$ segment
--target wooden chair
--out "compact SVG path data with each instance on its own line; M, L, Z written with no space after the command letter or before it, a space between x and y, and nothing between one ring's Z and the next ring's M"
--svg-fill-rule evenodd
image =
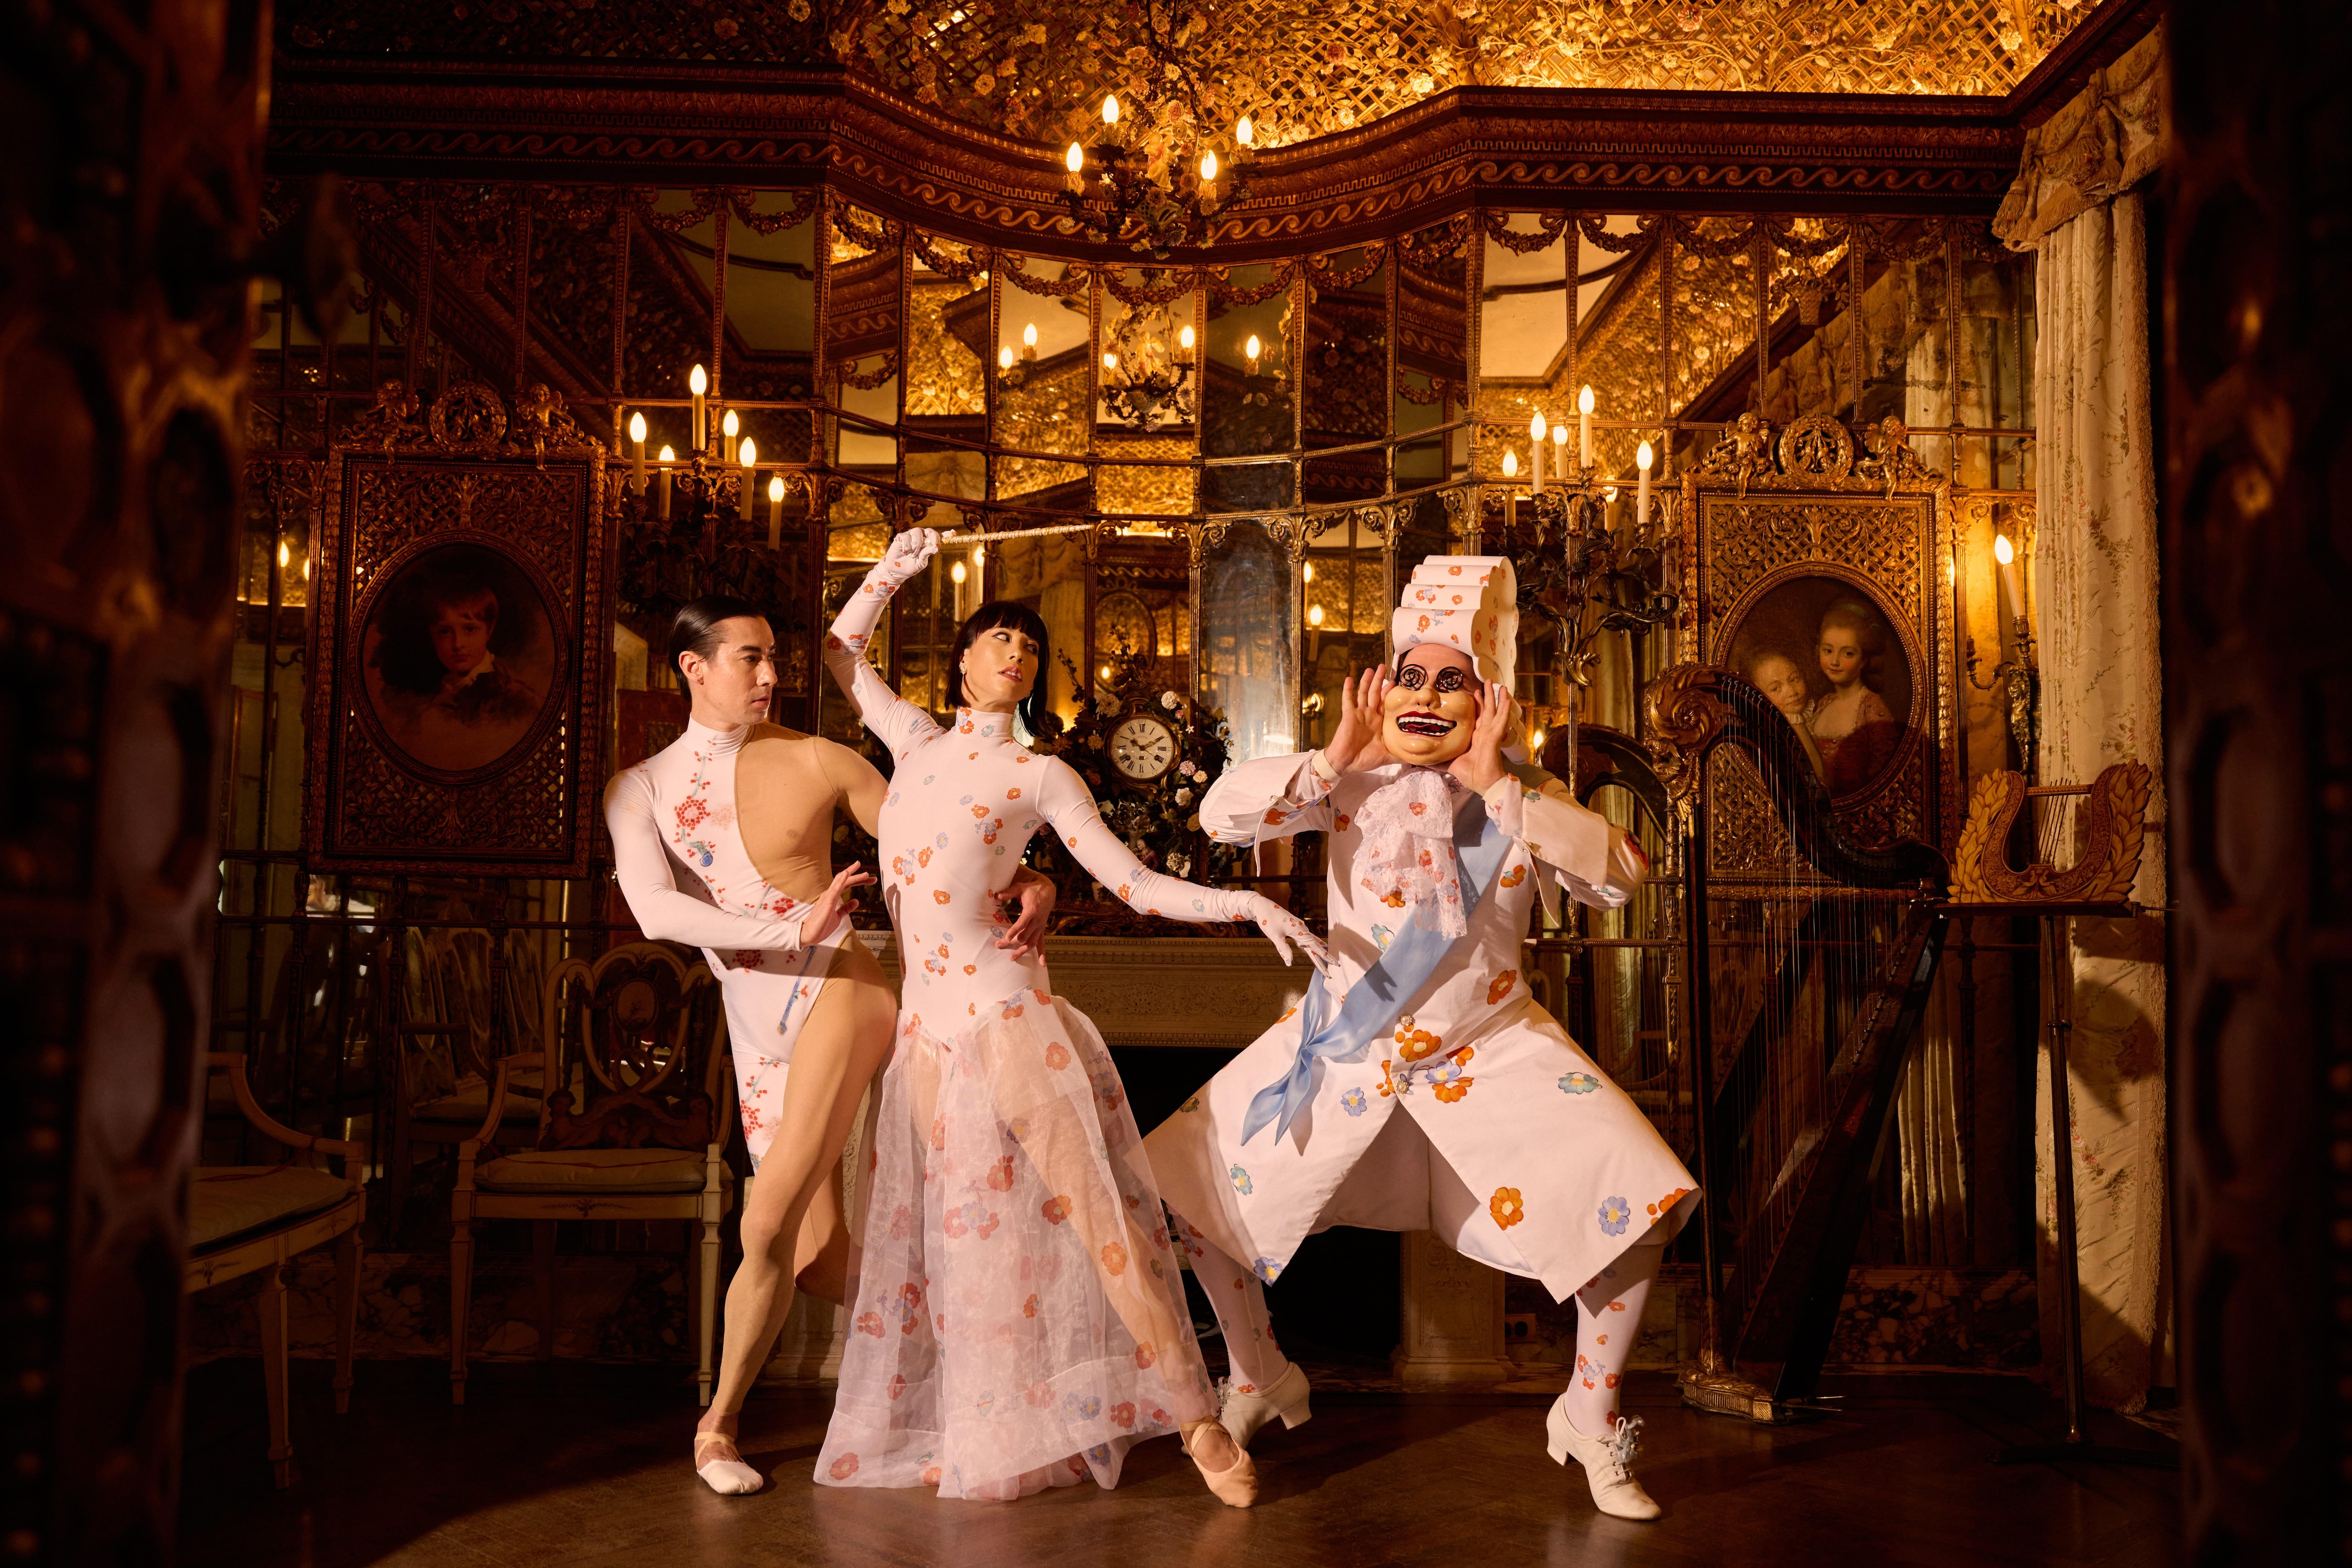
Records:
M487 1112L495 1069L499 1013L506 1013L507 1037L531 1064L538 1060L542 988L536 984L539 965L535 949L510 942L505 997L492 994L488 962L490 932L458 929L406 932L405 984L395 1036L399 1073L392 1106L392 1137L387 1166L387 1193L391 1221L396 1227L404 1218L418 1145L453 1150L478 1132ZM517 1064L502 1103L501 1128L518 1137L535 1128L541 1118L541 1077L535 1066ZM520 984L530 985L527 1006L515 995Z
M559 1089L543 1100L535 1148L498 1158L498 1112L488 1110L475 1135L460 1145L451 1205L452 1403L465 1403L475 1221L523 1218L533 1223L541 1322L538 1354L551 1356L556 1322L554 1237L557 1220L693 1220L687 1279L697 1333L699 1401L709 1403L722 1220L736 1202L735 1179L723 1156L735 1127L732 1079L716 980L702 963L659 945L639 942L557 964L546 982L541 1051L500 1060L488 1105L500 1106L516 1071L537 1069L546 1083L575 1085L587 1106L575 1114L573 1088Z
M205 1053L205 1069L226 1072L237 1108L255 1131L291 1151L287 1162L268 1166L198 1166L192 1174L188 1258L184 1270L184 1290L189 1293L259 1270L265 1279L257 1307L270 1437L268 1455L278 1488L289 1486L295 1471L289 1429L287 1264L296 1256L331 1240L337 1244L338 1342L334 1391L337 1414L348 1411L362 1247L359 1227L365 1215L363 1144L299 1133L277 1122L260 1108L252 1093L242 1053ZM341 1177L295 1159L302 1155L332 1155L342 1162Z

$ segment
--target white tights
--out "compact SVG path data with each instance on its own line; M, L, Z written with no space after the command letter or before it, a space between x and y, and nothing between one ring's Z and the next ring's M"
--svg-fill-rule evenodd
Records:
M1232 1381L1236 1393L1254 1393L1270 1386L1286 1373L1290 1363L1276 1343L1264 1289L1257 1278L1188 1226L1182 1227L1183 1241L1192 1257L1194 1275L1209 1296L1229 1353Z
M1577 1431L1592 1438L1609 1435L1618 1413L1618 1391L1627 1362L1637 1339L1644 1306L1664 1255L1666 1241L1654 1231L1634 1243L1576 1293L1578 1334L1575 1367L1564 1401L1566 1413Z

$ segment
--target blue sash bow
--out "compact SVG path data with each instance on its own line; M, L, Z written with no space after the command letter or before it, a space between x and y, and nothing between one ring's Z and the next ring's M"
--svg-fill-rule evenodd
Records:
M1313 1068L1316 1060L1354 1058L1378 1035L1387 1032L1406 1001L1419 991L1459 940L1421 924L1416 912L1409 913L1381 959L1365 972L1331 1017L1325 981L1319 970L1311 979L1302 1006L1302 1038L1295 1063L1284 1078L1255 1094L1243 1121L1242 1143L1245 1144L1269 1122L1275 1122L1278 1140L1312 1098ZM1454 820L1454 840L1466 921L1494 879L1513 841L1487 816L1483 799L1474 794Z

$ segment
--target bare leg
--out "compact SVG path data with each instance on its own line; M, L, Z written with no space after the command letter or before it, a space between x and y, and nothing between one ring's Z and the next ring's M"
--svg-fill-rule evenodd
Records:
M854 1277L856 1249L845 1215L840 1163L837 1157L813 1194L803 1220L793 1255L795 1283L801 1292L837 1305L847 1304L849 1280Z
M814 1197L833 1176L864 1091L888 1047L896 1005L861 947L822 990L793 1048L779 1123L742 1215L740 1234L744 1255L728 1291L725 1309L727 1329L717 1388L697 1432L724 1436L724 1444L697 1440L698 1469L722 1459L740 1464L731 1441L741 1405L791 1308L795 1248Z

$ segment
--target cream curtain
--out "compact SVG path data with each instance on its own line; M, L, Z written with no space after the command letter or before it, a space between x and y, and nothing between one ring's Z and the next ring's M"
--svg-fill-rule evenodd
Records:
M2158 781L2135 900L2156 907L2165 900L2157 529L2144 217L2140 197L2131 192L2089 205L2038 238L2038 520L2034 566L2042 684L2041 774L2046 784L2088 783L2106 764L2129 759L2148 764ZM2144 1402L2168 1326L2163 1296L2167 1228L2164 936L2159 916L2135 921L2073 922L2071 1099L2086 1387L2095 1403L2133 1410ZM2056 1375L2058 1333L2047 1042L2036 1095L2037 1184L2045 1370Z

